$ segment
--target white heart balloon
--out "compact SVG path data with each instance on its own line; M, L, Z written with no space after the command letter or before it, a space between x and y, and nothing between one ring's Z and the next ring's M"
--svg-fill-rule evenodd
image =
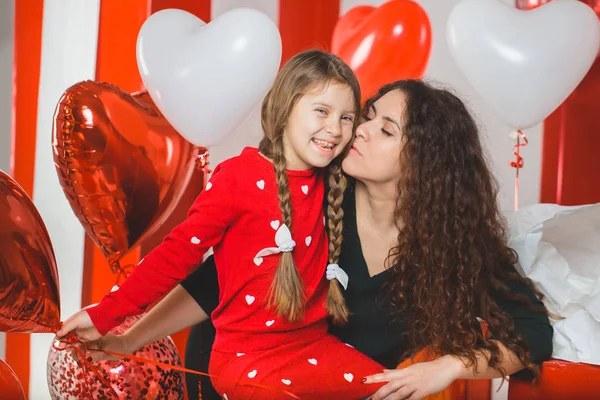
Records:
M529 128L542 121L563 102L582 80L595 60L600 44L600 29L598 18L592 9L583 3L573 0L555 1L530 11L518 10L498 0L466 0L454 6L447 23L447 39L452 56L472 86L506 123L517 129Z
M138 35L136 52L138 67L144 84L150 95L167 120L190 142L199 146L215 145L242 123L270 89L278 70L281 59L281 38L276 25L268 16L256 10L247 8L237 8L223 14L208 24L187 12L175 9L168 9L155 13L146 20Z

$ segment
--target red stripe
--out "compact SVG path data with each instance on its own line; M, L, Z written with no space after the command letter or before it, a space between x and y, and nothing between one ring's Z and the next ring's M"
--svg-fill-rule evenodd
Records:
M318 48L329 52L333 30L339 17L340 9L340 0L281 0L279 11L279 28L282 39L282 64L294 55L301 51L311 48Z
M209 22L211 19L211 0L151 0L152 5L151 9L153 13L164 9L173 8L184 10L193 14L205 22Z
M42 42L42 24L44 8L44 0L32 0L27 2L15 2L14 58L13 71L14 76L11 174L29 195L33 198L33 181L35 162L35 149L37 121L38 90L40 82L40 66ZM30 348L29 335L20 333L7 333L6 338L6 361L16 373L23 386L26 396L29 396L29 366Z
M105 80L114 84L127 92L134 92L142 89L142 82L138 71L136 57L136 44L138 32L150 13L150 7L152 0L102 0L100 9L98 41L96 75L96 79L100 81Z
M541 172L540 202L545 203L557 203L557 191L559 176L558 177L559 163L560 133L561 129L561 122L565 119L561 116L563 108L562 105L544 121L543 128L543 137L541 161L542 165Z
M600 137L598 133L600 125L600 118L597 113L600 106L600 61L597 60L582 82L562 105L544 122L541 187L540 201L568 205L580 205L600 202L600 185L594 184L600 174L600 159L597 155L600 144Z
M31 0L26 2L15 1L14 59L13 70L14 77L11 174L14 178L32 198L33 191L37 119L38 93L40 69L43 10L43 0ZM26 396L29 395L30 359L30 338L28 334L10 334L6 334L6 361L16 373L23 386Z
M43 0L33 0L26 2L15 2L14 60L13 71L14 77L13 106L12 145L11 174L32 198L33 190L37 120L38 93L41 57L41 47L43 8Z

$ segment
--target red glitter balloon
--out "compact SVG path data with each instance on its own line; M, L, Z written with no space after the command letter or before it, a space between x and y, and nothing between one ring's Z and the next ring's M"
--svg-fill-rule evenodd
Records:
M175 370L166 369L149 363L145 363L123 359L112 361L100 361L92 364L107 381L111 384L112 390L99 380L96 374L82 361L75 360L71 355L70 349L58 350L52 346L48 355L47 368L47 380L52 400L65 399L115 399L115 392L119 399L168 399L176 400L183 399L185 390L183 373ZM137 357L181 367L181 361L174 343L170 338L165 338L144 347L132 354ZM124 323L109 332L113 334L120 334L125 332L141 317L129 317Z

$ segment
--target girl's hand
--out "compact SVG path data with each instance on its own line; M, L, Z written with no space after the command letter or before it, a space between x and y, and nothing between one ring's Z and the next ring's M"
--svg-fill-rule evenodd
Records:
M125 334L117 335L107 334L96 341L87 343L88 347L88 354L87 352L88 361L95 362L106 360L117 360L119 357L108 354L100 350L106 350L127 355L131 354L137 349L133 349L130 343L128 336Z
M85 309L77 312L65 321L57 333L59 339L63 338L72 332L76 334L79 339L85 342L94 341L100 339L102 336L95 327L88 313Z
M460 375L461 369L464 368L463 362L453 356L445 356L433 361L418 363L402 369L394 370L386 370L382 373L373 375L367 377L365 383L372 383L389 382L382 387L372 396L371 400L395 400L406 399L413 400L422 399L427 396L441 392L453 383Z

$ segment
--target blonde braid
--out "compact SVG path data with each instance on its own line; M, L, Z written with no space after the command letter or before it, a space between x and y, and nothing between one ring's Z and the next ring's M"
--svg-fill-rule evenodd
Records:
M274 307L277 314L285 317L291 322L298 321L304 317L305 300L304 285L294 262L293 257L291 252L283 252L273 281L269 293L268 305ZM286 164L283 152L282 136L273 144L273 162L276 174L276 180L278 188L278 195L280 208L282 215L283 222L291 231L292 215L292 208L287 174L285 170Z
M341 250L344 212L342 206L343 196L347 185L347 181L343 173L339 163L332 163L329 168L329 190L327 195L328 205L327 209L328 219L329 245L329 264L338 264ZM349 312L342 291L341 285L336 278L330 281L330 285L326 301L326 309L333 319L333 323L337 325L342 325L346 323L349 316Z

